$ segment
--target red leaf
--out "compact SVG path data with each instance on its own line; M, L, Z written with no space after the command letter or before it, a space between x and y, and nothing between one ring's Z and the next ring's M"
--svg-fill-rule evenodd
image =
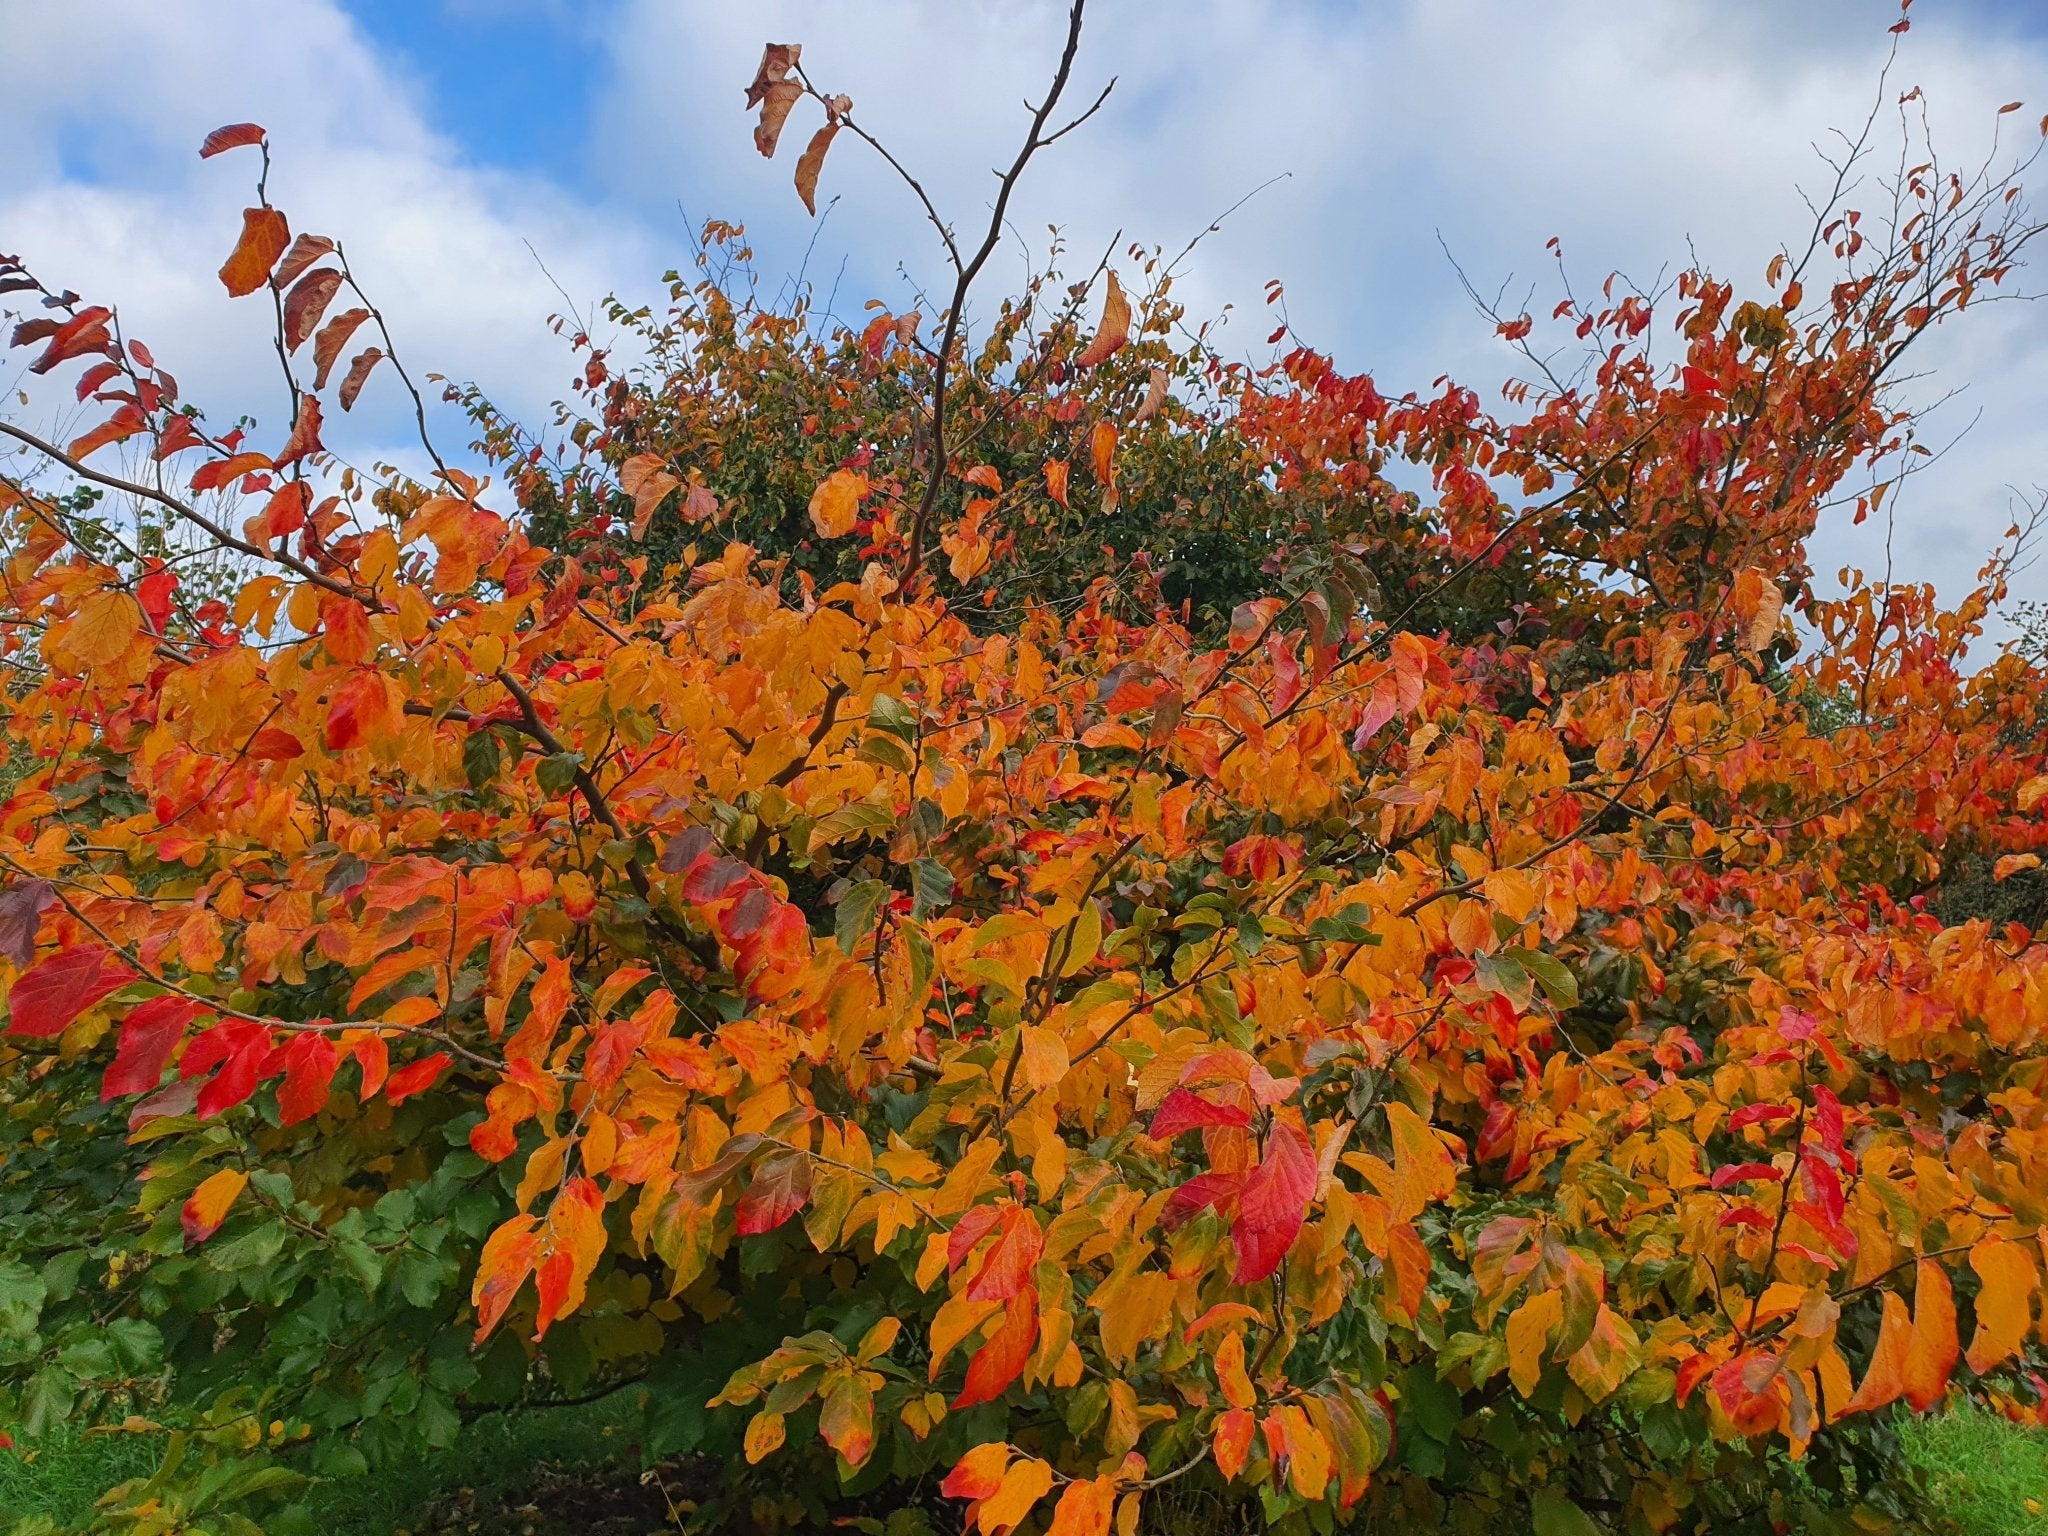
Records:
M1008 1301L1026 1287L1043 1248L1042 1235L1035 1216L1021 1207L1011 1206L1004 1211L1000 1232L967 1290L968 1299L978 1301L999 1300Z
M85 458L100 448L136 435L146 429L146 421L141 412L133 404L122 404L107 421L71 442L67 448L72 458Z
M272 462L266 455L251 452L209 462L195 471L190 482L190 488L195 492L215 490L247 474L272 468Z
M1212 1126L1244 1127L1250 1124L1250 1110L1244 1106L1213 1103L1186 1089L1177 1088L1168 1093L1153 1116L1146 1135L1155 1140L1166 1140L1190 1129Z
M206 136L199 151L200 158L209 158L234 147L261 144L265 137L265 130L255 123L242 123L219 127Z
M172 595L178 585L178 578L174 572L158 569L141 578L137 585L137 598L153 631L160 635L165 634L172 605Z
M1239 1172L1205 1172L1194 1177L1174 1190L1159 1218L1162 1227L1170 1231L1185 1223L1201 1211L1224 1204L1236 1198L1248 1176Z
M275 463L278 468L282 468L322 449L320 435L322 414L318 397L311 394L302 395L299 415L283 448L276 457ZM351 398L344 385L344 409Z
M431 1087L440 1074L451 1063L451 1058L446 1052L435 1052L390 1074L385 1086L386 1097L393 1104L401 1103L406 1099ZM366 1088L366 1096L375 1090Z
M952 1406L955 1411L997 1398L1022 1373L1038 1338L1038 1314L1036 1290L1027 1288L1008 1300L1003 1322L971 1358L962 1391Z
M1298 1235L1319 1177L1314 1151L1305 1132L1287 1121L1276 1121L1268 1137L1262 1163L1245 1178L1232 1231L1238 1257L1232 1283L1245 1286L1265 1279L1275 1271Z
M1727 1165L1715 1170L1710 1179L1710 1186L1717 1191L1735 1184L1763 1180L1777 1180L1780 1176L1779 1171L1772 1164L1760 1162Z
M775 1230L800 1211L809 1199L811 1183L810 1160L804 1153L792 1151L767 1158L756 1167L749 1185L735 1209L736 1231L741 1236L755 1235Z
M200 1119L209 1118L246 1101L255 1091L261 1068L271 1052L269 1031L260 1025L244 1020L226 1020L193 1039L180 1060L180 1079L193 1079L218 1067L218 1071L200 1088L195 1107Z
M332 1079L339 1063L338 1052L323 1034L312 1031L301 1031L276 1053L284 1072L284 1080L277 1091L281 1123L288 1126L313 1118L327 1104Z
M1751 1104L1737 1110L1729 1117L1728 1128L1733 1132L1758 1123L1767 1123L1790 1118L1795 1114L1791 1108L1783 1106Z
M56 1038L88 1007L135 978L127 964L102 945L92 944L60 952L42 961L18 977L8 997L11 1018L6 1034L29 1038Z
M104 306L94 306L80 311L56 329L46 350L31 366L30 371L37 374L46 374L65 361L90 353L110 353L113 348L111 332L107 324L112 312Z
M79 377L76 387L76 398L81 402L121 371L121 365L114 361L102 361L89 368Z
M104 1074L100 1100L104 1103L120 1096L151 1091L157 1087L170 1056L200 1007L196 1001L172 994L151 998L132 1009L122 1021L115 1059Z

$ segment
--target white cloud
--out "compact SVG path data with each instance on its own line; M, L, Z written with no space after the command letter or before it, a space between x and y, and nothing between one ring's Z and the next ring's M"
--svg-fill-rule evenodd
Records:
M413 366L475 378L530 417L567 382L567 353L538 323L561 302L523 245L529 239L579 303L615 288L642 293L688 250L682 215L744 218L771 280L804 264L822 297L846 264L837 309L903 296L895 266L935 283L943 266L916 204L864 147L842 135L822 180L835 206L820 229L789 187L806 107L774 164L755 156L740 96L765 40L799 40L817 82L844 91L965 230L979 230L995 180L1054 61L1064 6L1051 0L621 0L603 20L610 75L596 83L583 186L488 170L426 125L434 116L405 64L377 53L334 0L211 0L171 9L136 0L0 0L13 71L0 111L0 248L20 248L55 280L115 297L186 379L190 391L277 411L279 387L261 362L261 317L225 299L210 276L231 239L250 166L193 157L197 138L221 120L263 120L279 144L276 195L297 225L339 233L388 309ZM1267 328L1262 284L1279 277L1298 333L1393 388L1423 387L1446 370L1485 391L1512 362L1470 310L1436 241L1439 231L1480 286L1553 282L1542 243L1557 234L1582 285L1618 266L1639 279L1684 262L1689 240L1720 273L1746 283L1806 219L1795 189L1823 179L1811 144L1866 115L1889 39L1870 0L1706 0L1646 7L1637 0L1416 0L1372 7L1306 0L1095 0L1069 103L1083 106L1113 73L1120 83L1102 115L1035 165L1010 222L1035 249L1054 220L1089 262L1115 232L1173 248L1267 177L1287 173L1203 244L1180 291L1196 316L1238 306L1237 345L1255 351ZM1926 396L1967 384L1949 422L1983 417L1958 449L1909 488L1892 543L1896 570L1959 594L2006 523L2005 485L2048 480L2035 433L2048 401L2048 313L2017 305L1991 307L1928 348ZM1980 152L1996 106L2048 81L2048 51L1959 0L1925 0L1895 79L1926 86L1938 145L1957 157ZM1883 566L1882 528L1824 530L1815 564ZM984 304L1022 269L1014 240L990 270ZM365 438L392 442L400 424L386 395Z

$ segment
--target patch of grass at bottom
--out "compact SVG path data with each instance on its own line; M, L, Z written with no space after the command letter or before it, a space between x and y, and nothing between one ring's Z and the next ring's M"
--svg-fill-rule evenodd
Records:
M31 1442L24 1439L11 1451L0 1452L0 1525L43 1515L61 1529L87 1521L100 1494L116 1484L152 1473L163 1456L163 1436L90 1432L62 1427Z
M1900 1431L1909 1456L1923 1471L1938 1503L1950 1513L1968 1536L2048 1536L2048 1431L2020 1427L1981 1409L1961 1408L1949 1413L1905 1420Z

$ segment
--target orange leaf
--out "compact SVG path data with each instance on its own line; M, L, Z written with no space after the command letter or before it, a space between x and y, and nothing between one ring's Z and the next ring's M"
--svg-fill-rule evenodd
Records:
M1212 1430L1212 1454L1218 1469L1226 1481L1234 1480L1245 1465L1256 1428L1255 1416L1248 1409L1232 1409L1219 1416Z
M976 1446L964 1455L940 1484L940 1492L945 1496L958 1499L979 1500L992 1496L1001 1485L1003 1473L1011 1457L1010 1447L1004 1442L988 1442Z
M1068 490L1069 464L1063 460L1049 460L1043 468L1048 495L1062 507L1068 506Z
M1128 342L1131 310L1114 271L1107 273L1107 289L1102 322L1088 346L1076 359L1076 366L1085 368L1096 366L1111 357Z
M302 233L295 240L274 273L274 280L280 288L287 286L321 257L334 251L335 243L326 236Z
M1981 1282L1975 1305L1976 1327L1966 1358L1972 1372L1982 1375L2011 1357L2024 1342L2032 1320L2032 1300L2039 1283L2039 1272L2027 1247L1992 1234L1978 1241L1970 1252L1970 1264Z
M199 151L200 158L209 158L232 148L263 143L266 131L254 123L242 123L220 127L207 135Z
M1244 1343L1241 1334L1232 1331L1216 1350L1215 1366L1219 1388L1226 1402L1231 1408L1250 1409L1256 1403L1256 1393L1247 1373Z
M248 1182L248 1175L240 1170L222 1169L205 1179L183 1205L180 1219L186 1242L191 1245L203 1242L219 1229L229 1208Z
M1116 1495L1116 1482L1112 1476L1100 1476L1071 1482L1062 1492L1046 1536L1108 1536Z
M1841 1411L1845 1414L1872 1411L1888 1405L1905 1392L1905 1374L1910 1343L1914 1330L1906 1304L1895 1292L1885 1294L1878 1340L1863 1378L1854 1395Z
M1959 1353L1956 1315L1950 1280L1937 1262L1923 1258L1918 1264L1912 1330L1903 1371L1903 1390L1913 1409L1924 1412L1942 1399Z
M1091 454L1095 477L1103 492L1102 503L1105 512L1114 510L1119 500L1114 459L1118 438L1117 429L1110 422L1098 422L1091 432Z
M284 214L275 208L257 207L244 210L244 226L237 244L218 274L231 297L245 296L263 285L289 242L289 230Z

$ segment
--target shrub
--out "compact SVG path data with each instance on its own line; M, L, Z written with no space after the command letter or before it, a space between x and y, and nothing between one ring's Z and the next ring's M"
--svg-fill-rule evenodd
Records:
M290 230L260 193L222 274L231 294L275 293L297 414L275 450L211 431L109 309L61 297L15 333L114 411L69 446L0 422L51 468L169 512L188 548L241 562L233 597L188 601L178 557L114 552L33 475L6 479L8 738L25 769L0 815L11 1149L0 1175L0 1393L32 1435L78 1412L176 1423L181 1461L108 1503L109 1523L230 1527L267 1496L452 1437L465 1411L645 1383L648 1455L701 1449L772 1469L730 1494L760 1524L932 1478L981 1531L1130 1532L1155 1490L1193 1490L1295 1527L1439 1506L1467 1527L1748 1529L1905 1513L1889 1411L1966 1392L2022 1417L2040 1404L2048 945L2022 926L1944 925L1914 897L1954 847L2023 873L2043 849L2044 744L2009 725L2040 706L2042 670L2018 652L1964 667L2006 565L1952 612L1918 588L1808 589L1803 541L1845 485L1895 476L1912 424L1886 384L1910 341L2000 278L2036 229L2003 180L1949 192L1909 177L1885 234L1835 213L1747 299L1701 272L1678 282L1677 361L1652 357L1662 305L1635 294L1565 318L1599 350L1578 384L1511 389L1506 420L1461 389L1395 402L1300 350L1263 377L1217 369L1236 405L1116 416L1127 326L1114 293L1069 376L969 370L991 434L1024 420L1000 464L974 435L918 434L880 385L843 406L894 420L886 470L792 441L789 469L699 379L744 373L746 327L708 325L675 388L629 386L574 463L527 451L526 505L588 519L623 505L677 543L693 487L632 402L666 400L748 504L672 574L605 535L558 554L447 464L431 486L334 473L321 441L328 377L373 309L331 240ZM1218 462L1279 498L1327 499L1361 536L1283 569L1212 631L1082 559L1000 623L972 609L1000 537L1054 549L1073 502L1106 510L1153 422L1161 476ZM789 334L787 368L824 393L869 345ZM792 49L770 48L755 94L775 116L807 92ZM1089 454L1066 481L1033 463L1076 400ZM344 409L372 376L411 388L383 336L341 378ZM1435 504L1381 497L1391 459L1429 465ZM1508 568L1527 607L1482 629L1474 608ZM100 467L120 443L165 466L161 483ZM1410 622L1459 580L1461 627ZM270 152L259 128L237 125L202 152ZM949 323L912 397L966 343ZM1856 702L1817 730L1814 697Z

